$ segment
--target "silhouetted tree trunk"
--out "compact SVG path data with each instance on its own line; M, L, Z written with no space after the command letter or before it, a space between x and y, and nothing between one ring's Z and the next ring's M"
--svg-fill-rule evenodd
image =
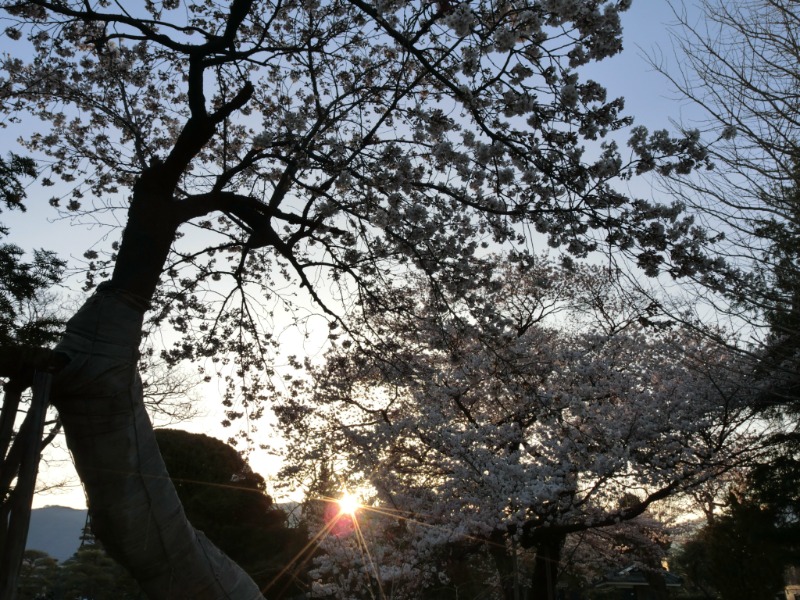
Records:
M537 543L534 571L531 578L531 588L533 600L556 600L556 589L561 552L566 538L564 534L554 534L542 537L541 541Z
M70 356L70 363L55 379L51 398L62 419L67 442L86 491L94 532L110 555L126 566L151 598L163 600L228 598L246 600L263 598L258 588L244 572L190 525L166 470L144 404L137 363L144 314L158 280L178 223L169 213L170 199L155 196L147 173L136 187L128 222L111 282L100 286L67 325L66 333L56 349Z
M517 576L515 565L516 558L510 553L506 545L505 535L499 530L495 530L490 537L489 544L489 552L493 559L499 576L504 600L519 600L518 593L519 582Z

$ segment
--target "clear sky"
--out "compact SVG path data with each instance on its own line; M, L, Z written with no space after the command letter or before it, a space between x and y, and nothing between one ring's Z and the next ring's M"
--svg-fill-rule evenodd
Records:
M623 96L626 100L626 113L635 117L635 123L652 128L670 127L670 119L681 120L691 117L688 107L675 100L665 78L652 69L642 55L660 51L667 59L673 55L666 25L675 19L667 0L634 0L632 7L623 17L625 29L624 50L622 54L591 67L591 77L607 87L610 97ZM30 197L30 210L24 214L4 212L0 220L10 226L12 231L23 232L22 238L16 236L15 241L26 248L45 247L78 257L85 249L85 240L101 235L100 230L88 233L65 222L48 221L46 215L55 216L44 204L47 199ZM72 484L54 491L39 493L35 499L35 507L53 504L84 507L83 494L63 450L63 438L55 442L62 450L43 465L42 482L55 483L71 478ZM219 404L210 401L200 410L207 415L193 423L181 425L182 428L209 433L223 439L233 433L218 426L222 418ZM254 469L268 478L275 464L256 450L250 460ZM268 427L266 421L259 426L263 436L268 434ZM10 145L3 145L2 152L13 149ZM636 193L645 194L640 187Z
M634 0L632 6L623 16L624 32L622 53L611 59L603 61L592 67L593 76L608 89L609 97L621 96L625 97L627 114L634 116L636 124L644 125L651 129L669 127L670 121L691 118L691 107L677 100L664 76L654 71L643 55L660 55L675 68L675 62L668 27L676 20L668 0ZM686 7L690 15L699 15L699 10ZM676 5L681 0L675 0Z

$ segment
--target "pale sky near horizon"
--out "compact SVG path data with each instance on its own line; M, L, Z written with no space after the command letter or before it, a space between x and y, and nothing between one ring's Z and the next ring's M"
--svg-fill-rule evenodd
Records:
M651 129L669 127L671 119L680 120L686 116L687 107L676 101L665 78L651 68L641 54L660 50L668 59L672 52L666 24L675 20L667 0L634 0L632 8L622 16L625 28L623 53L590 68L591 76L607 88L610 98L622 96L626 99L626 114L634 116L636 124L644 125ZM15 228L22 228L30 233L25 240L15 240L26 248L45 247L68 253L74 251L75 237L85 235L63 222L44 222L42 212L33 209L24 214L3 213L0 220ZM33 506L60 505L81 508L85 506L82 489L77 482L73 471L62 458L60 462L50 467L43 465L42 481L57 481L61 475L69 475L73 480L72 485L49 493L38 493ZM206 406L207 416L193 423L179 425L184 429L206 433L225 439L232 431L222 429L218 424L222 419L221 407L217 404ZM274 469L274 462L267 460L256 450L250 458L252 467L268 479ZM266 423L262 423L260 430L267 430ZM4 147L3 153L12 148ZM62 438L58 443L64 446Z

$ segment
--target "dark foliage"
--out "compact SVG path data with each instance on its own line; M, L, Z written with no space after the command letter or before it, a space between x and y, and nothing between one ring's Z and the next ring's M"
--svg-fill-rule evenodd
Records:
M64 323L46 310L30 310L31 306L36 304L45 290L59 282L66 264L51 251L35 250L31 261L25 261L25 251L16 244L0 243L0 345L21 344L40 346L50 345L57 340ZM36 176L35 164L30 159L11 154L5 159L0 156L0 201L9 209L25 210L23 203L26 194L21 178ZM0 224L0 239L8 235L8 229Z
M293 571L286 568L305 543L305 535L301 530L287 528L286 513L274 505L270 496L265 493L265 482L262 476L254 472L236 450L217 439L210 436L169 429L158 429L156 436L169 472L190 522L244 569L270 598L289 597L297 592Z
M799 546L798 541L797 486L791 492L787 488L797 484L797 464L785 472L795 479L782 482L780 473L770 474L771 468L757 469L748 483L748 495L731 494L727 512L704 527L683 547L676 557L675 566L685 579L689 590L704 598L720 598L724 600L773 600L783 588L786 569L797 563ZM794 506L787 505L786 499L793 496Z

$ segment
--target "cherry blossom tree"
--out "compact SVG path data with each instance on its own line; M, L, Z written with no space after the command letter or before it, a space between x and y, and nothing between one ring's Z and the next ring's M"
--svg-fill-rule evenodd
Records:
M284 473L301 477L308 458L326 457L349 475L346 485L373 490L375 500L361 529L367 532L377 519L384 529L400 525L405 535L375 535L385 541L372 550L372 563L355 564L381 586L400 586L400 580L418 593L420 585L436 583L436 559L460 543L491 558L495 569L494 578L506 599L518 598L520 588L530 588L533 598L553 598L567 536L608 527L638 518L655 502L683 493L759 454L763 430L753 425L746 379L753 365L698 332L658 317L648 298L616 288L614 272L592 267L561 268L546 260L498 268L482 292L446 306L413 285L405 292L417 306L413 320L370 314L367 318L384 343L369 349L346 337L340 338L306 391L301 384L279 412L291 443L294 462ZM352 555L357 539L349 541L348 552L328 552L327 572L353 573L333 559ZM534 549L535 561L521 560Z
M277 314L293 307L294 294L304 293L334 323L356 305L383 314L405 311L394 292L410 270L421 270L443 299L462 296L481 279L480 247L495 244L524 250L538 241L533 231L579 258L603 246L621 249L648 272L704 277L716 264L705 255L706 236L676 205L663 205L618 193L614 182L652 168L691 170L707 158L692 138L675 139L637 129L631 143L633 159L627 163L605 134L628 124L621 99L608 99L601 84L581 78L580 66L615 54L622 47L619 13L630 5L628 0L417 2L354 0L211 0L148 2L133 9L107 0L2 0L3 28L9 44L0 75L1 123L36 123L23 141L30 153L49 167L39 182L53 188L52 204L86 224L126 223L120 236L86 249L86 289L95 291L71 321L57 349L71 360L54 380L51 395L86 490L97 536L153 598L257 598L260 590L188 524L165 471L142 401L136 363L144 322L175 342L163 353L169 361L202 360L207 377L220 376L227 386L223 399L231 420L244 415L257 419L272 388ZM588 143L597 143L597 153L583 154ZM3 375L19 375L10 364Z

